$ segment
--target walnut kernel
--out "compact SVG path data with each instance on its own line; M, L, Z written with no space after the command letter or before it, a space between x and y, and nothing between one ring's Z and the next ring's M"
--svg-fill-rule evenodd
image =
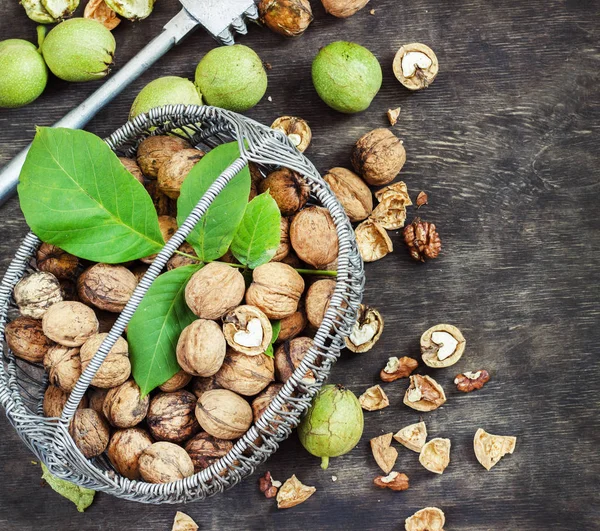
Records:
M230 347L241 353L251 356L256 356L264 353L267 348L271 343L272 337L272 327L270 322L266 315L257 307L249 305L242 305L230 311L223 316L223 332L226 340Z
M409 478L405 474L392 471L386 476L378 476L374 479L374 483L377 487L385 489L386 488L396 491L403 491L409 489Z
M280 482L273 479L269 471L267 471L259 480L259 487L260 491L264 494L267 499L274 498L282 484Z
M420 218L415 218L412 223L404 228L403 234L405 243L412 258L417 261L425 262L426 259L432 259L437 258L441 250L441 240L436 230L436 226L432 223L421 221Z
M487 370L480 370L475 372L468 372L462 373L456 376L454 382L458 389L456 390L467 393L481 389L490 380L490 376Z
M400 359L396 357L390 357L385 367L381 370L380 375L381 380L385 382L391 382L403 378L409 377L414 370L418 367L418 361L412 358L404 356Z

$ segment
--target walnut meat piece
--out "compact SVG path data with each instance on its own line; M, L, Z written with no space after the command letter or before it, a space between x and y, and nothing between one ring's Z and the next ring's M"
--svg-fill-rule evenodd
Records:
M185 450L191 458L194 465L194 471L197 473L213 464L233 449L233 442L222 439L218 439L205 432L200 432L188 441L185 446Z
M414 370L418 367L418 361L412 358L405 356L401 358L393 357L388 358L388 361L386 365L380 372L380 377L383 382L391 382L403 378L409 377Z
M359 402L362 408L368 411L373 411L382 409L389 406L389 400L385 392L378 384L367 389L359 398Z
M290 228L290 239L292 247L300 259L318 269L326 267L337 259L339 250L337 230L330 213L326 208L315 206L309 206L294 216Z
M336 167L329 170L322 178L327 182L342 205L347 215L351 222L357 222L366 219L371 213L373 209L373 203L371 190L360 177L353 172L344 168Z
M281 168L271 173L264 179L258 181L258 189L259 193L263 193L269 190L270 194L276 202L283 216L290 216L294 214L304 207L310 195L310 187L302 177L297 173L286 168Z
M358 249L364 262L373 262L379 260L393 251L393 244L385 229L376 221L369 218L356 227L355 233Z
M224 389L215 389L203 393L198 400L196 408L196 416L201 427L207 432L217 438L229 440L240 438L250 427L253 417L252 410L248 402L234 392Z
M480 370L475 372L468 372L462 373L456 376L454 382L458 389L456 390L467 393L481 389L491 379L487 370Z
M426 259L432 259L437 258L441 250L441 240L436 230L436 226L432 223L421 221L420 218L415 218L411 224L404 228L403 234L405 243L412 258L417 261L425 262Z
M49 385L44 393L43 408L44 416L49 417L60 417L70 395L69 393L64 391L58 387L53 385ZM89 403L88 398L84 395L78 406L78 409L87 408Z
M179 370L175 375L170 378L166 382L159 386L159 389L164 392L170 392L177 391L183 388L189 384L193 376L189 374L182 370Z
M42 325L44 333L47 337L63 346L72 347L78 347L84 344L87 340L98 332L99 323L94 311L83 303L72 301L63 301L55 304L46 311L42 319Z
M79 262L78 258L55 246L47 243L42 243L37 252L36 257L36 263L39 270L50 273L60 280L73 279L77 274L79 267Z
M204 155L204 151L193 149L184 149L176 152L168 159L163 163L158 172L157 179L159 190L171 199L177 199L180 194L181 186L191 170L201 159Z
M245 290L245 284L243 276L236 268L220 263L212 262L207 264L190 278L185 290L185 298L188 306L194 314L203 319L219 319L226 313L240 304L244 296Z
M196 399L195 395L187 391L182 390L170 393L159 393L151 400L147 416L147 424L151 434L155 439L178 443L188 439L198 432L200 428L195 415Z
M446 324L439 324L430 328L422 334L420 342L422 357L425 364L434 368L439 368L448 367L458 362L464 353L466 342L462 334L459 329L452 325Z
M139 166L135 160L125 157L118 157L120 161L127 171L139 182L144 185L145 179L143 174ZM101 1L104 3L104 0Z
M177 345L176 354L179 365L185 372L197 376L207 377L217 373L221 367L226 353L226 340L218 324L206 319L198 319L186 327L180 335Z
M143 173L148 177L152 179L156 179L159 171L163 164L177 152L182 150L191 148L190 144L186 141L174 136L159 135L148 137L141 142L137 149L137 162Z
M438 60L432 49L425 45L420 43L411 43L402 46L396 54L393 63L393 70L396 77L401 84L410 90L419 90L428 87L434 80L437 75L439 67Z
M406 160L406 153L401 140L396 137L390 130L381 128L368 132L357 141L352 151L351 159L354 168L368 184L375 186L388 184L398 175Z
M420 453L426 442L427 432L425 422L421 422L409 425L400 430L393 436L395 440L407 448L415 452Z
M242 305L232 310L223 316L223 332L226 340L230 347L240 352L249 356L256 356L264 353L267 348L271 343L272 337L272 327L270 322L266 315L258 308L250 305Z
M398 456L397 450L391 445L393 434L389 433L375 438L370 440L371 449L376 462L381 469L387 474L389 474L393 468Z
M278 347L274 355L276 376L278 381L285 383L290 378L312 346L313 340L307 337L297 337L293 339L285 342ZM310 369L304 376L303 381L314 381L314 374Z
M404 474L393 471L386 476L377 476L374 480L374 484L378 487L383 489L387 488L396 491L403 491L409 489L409 478Z
M138 461L140 475L142 479L150 483L167 483L177 481L193 475L194 471L194 466L191 459L183 448L173 443L161 441L153 444L145 449L141 454Z
M278 262L270 262L254 269L252 276L252 283L246 292L246 303L258 308L270 319L282 319L291 315L297 311L299 300L304 290L304 280L291 266Z
M95 411L90 408L77 410L72 419L69 428L69 432L75 444L85 457L89 459L97 456L103 453L106 449L109 443L110 429L106 420Z
M272 358L262 354L255 356L249 356L229 348L222 366L216 376L216 381L219 386L244 396L252 396L257 394L261 391L270 383L274 380L274 362Z
M259 480L259 489L265 496L268 499L276 497L278 491L282 484L280 482L273 479L269 471L267 471Z
M319 328L324 318L326 312L328 308L336 287L336 281L329 279L322 279L313 283L307 291L305 303L305 309L308 320L313 327Z
M110 461L119 474L131 480L139 480L141 477L139 469L139 459L142 453L153 444L153 440L146 431L140 428L129 428L115 431L111 437L107 450L107 455Z
M433 507L427 507L418 511L405 520L405 531L444 531L445 517L444 513L440 509Z
M149 408L149 397L146 396L142 398L140 388L133 380L129 380L121 385L109 390L102 404L102 412L111 425L120 428L132 428L144 420Z
M480 464L489 471L504 455L513 453L516 445L516 437L512 436L502 436L489 434L480 428L477 431L474 438L474 448L476 457Z
M403 403L415 410L425 412L435 410L446 402L446 397L443 388L432 378L428 376L416 375L410 375L410 384L404 396Z
M94 265L83 272L78 279L77 286L79 298L84 303L106 311L118 313L122 311L129 300L138 283L136 276L126 268L122 266L99 263Z
M13 294L21 315L37 319L41 319L49 308L55 304L63 300L61 288L59 281L53 274L43 271L39 271L25 277L16 284Z
M428 470L437 474L442 474L449 464L450 462L450 453L451 443L450 439L438 438L432 439L423 446L420 452L419 459L420 463Z
M34 363L38 363L42 362L50 347L54 345L52 341L44 335L41 322L31 317L22 316L17 318L8 324L5 329L5 338L8 346L15 356L24 360Z
M384 322L380 313L375 309L366 305L361 304L358 312L357 319L353 327L350 335L345 339L346 347L353 352L358 353L363 353L372 349L381 336L384 326Z
M275 130L282 131L296 147L300 152L304 152L308 147L312 139L312 132L307 122L301 118L289 116L283 116L278 118L272 123L271 128ZM299 0L307 4L308 4L308 0Z
M90 384L100 388L112 388L120 385L128 379L131 373L131 364L129 358L128 343L124 338L119 337L111 349L93 378ZM97 334L88 339L81 348L80 354L82 366L82 371L85 371L88 365L92 360L102 343L107 338L108 333Z
M81 367L81 362L78 348L71 348L60 345L55 345L49 349L44 358L44 367L48 374L49 383L58 387L64 391L70 393L74 388L82 372Z
M371 218L387 230L396 230L404 226L406 218L406 207L412 204L404 182L399 182L388 186L377 192L376 195L380 202L371 214Z
M316 488L311 486L306 486L299 481L295 475L292 475L292 477L285 481L277 494L277 505L278 509L284 509L293 507L304 502L316 492Z

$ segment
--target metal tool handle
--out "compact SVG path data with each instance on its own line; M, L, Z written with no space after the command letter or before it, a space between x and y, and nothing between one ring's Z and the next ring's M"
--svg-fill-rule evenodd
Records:
M165 26L163 31L147 45L121 69L113 75L97 90L83 102L52 126L77 129L85 125L101 109L111 101L128 85L139 76L194 28L198 25L198 21L188 14L186 10L182 10ZM12 159L0 172L0 205L7 201L16 191L19 176L30 146L29 145Z

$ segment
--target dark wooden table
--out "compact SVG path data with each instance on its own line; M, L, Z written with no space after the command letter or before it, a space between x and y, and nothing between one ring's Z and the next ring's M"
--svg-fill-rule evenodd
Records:
M322 171L337 165L348 166L350 145L366 131L388 125L384 114L389 107L403 107L395 131L404 140L409 158L401 174L413 197L421 190L429 192L430 204L419 211L422 217L437 224L444 244L440 259L424 265L411 262L398 233L391 234L396 251L382 261L368 265L365 301L379 308L386 319L386 331L374 351L361 355L344 354L330 378L359 393L378 381L377 374L389 355L417 355L420 333L433 324L447 321L460 327L467 339L466 354L457 366L434 373L448 392L448 402L440 410L424 415L431 435L452 438L452 463L442 477L423 470L415 454L400 447L397 468L411 476L411 489L402 493L376 490L371 481L379 472L369 450L369 438L419 420L419 415L401 404L405 381L385 385L392 405L381 412L367 413L364 437L357 448L322 471L293 435L260 471L270 469L277 480L295 474L318 491L306 504L283 512L259 493L255 477L215 499L182 507L205 529L357 529L403 529L404 518L428 504L444 508L449 531L600 530L599 373L600 192L599 145L600 2L589 0L473 0L439 2L434 0L373 0L367 9L345 21L326 16L318 1L313 1L316 20L304 37L289 41L256 27L237 41L251 46L270 64L268 97L247 115L267 124L283 113L302 116L310 122L315 138L307 154ZM176 506L145 506L100 495L85 514L77 513L72 504L40 485L40 471L5 419L0 446L0 528L8 530L170 530ZM319 47L341 38L362 43L374 52L384 68L384 86L368 111L351 117L333 112L318 99L310 80L310 64ZM20 110L0 110L0 164L7 161L31 140L35 125L50 125L94 90L99 83L69 84L52 79L45 94L34 104ZM140 87L163 74L192 77L198 60L216 44L200 30L137 81L87 126L89 130L104 137L126 121L129 107ZM412 94L402 88L392 75L391 62L401 43L426 42L437 52L441 72L430 90ZM175 0L160 0L150 19L138 24L123 23L117 30L117 67L127 62L178 9ZM477 462L472 451L472 436L477 428L518 437L516 452L487 473ZM4 270L27 229L15 198L0 210L0 270ZM3 0L0 38L33 38L36 29L16 2ZM462 396L451 382L458 371L487 368L493 379L483 391Z

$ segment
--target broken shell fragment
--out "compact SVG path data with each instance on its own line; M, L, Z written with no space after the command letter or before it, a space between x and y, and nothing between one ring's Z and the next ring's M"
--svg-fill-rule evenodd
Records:
M393 244L386 231L377 221L369 218L358 225L355 230L357 245L363 261L368 262L377 261L393 251Z
M427 507L418 511L405 520L405 531L444 531L445 519L445 515L439 508L433 507Z
M275 130L282 131L290 140L300 152L304 152L308 147L312 138L312 132L307 122L301 118L290 116L283 116L278 118L272 123L271 128Z
M403 403L415 410L425 412L435 410L446 402L446 397L443 388L432 378L428 376L418 375L411 375L409 388L407 390L404 397Z
M393 436L395 440L407 448L415 452L420 453L426 442L427 434L427 429L424 421L410 425L401 429Z
M316 488L312 486L306 486L299 481L295 475L292 475L280 488L276 498L278 509L283 509L290 508L302 503L312 496L316 492Z
M437 474L442 474L449 464L450 462L450 453L451 443L450 439L438 438L434 438L425 444L422 448L419 457L420 463L428 470Z
M389 400L386 394L379 384L369 388L358 398L362 408L368 411L373 411L382 409L389 406Z
M480 428L477 431L474 438L474 449L476 457L480 464L489 471L504 455L513 453L516 445L516 437L512 436L502 436L489 434Z
M420 340L422 356L424 363L429 366L435 368L439 368L448 367L458 362L464 353L466 342L462 334L459 329L452 325L446 324L440 324L432 327L423 333Z
M391 472L397 459L398 453L395 448L391 447L391 443L393 435L391 432L374 438L370 440L370 443L373 455L379 467L387 474Z
M384 321L380 313L375 309L366 305L361 304L358 312L357 319L351 332L350 336L346 338L346 347L353 352L358 353L363 353L372 349L381 336L384 326Z

